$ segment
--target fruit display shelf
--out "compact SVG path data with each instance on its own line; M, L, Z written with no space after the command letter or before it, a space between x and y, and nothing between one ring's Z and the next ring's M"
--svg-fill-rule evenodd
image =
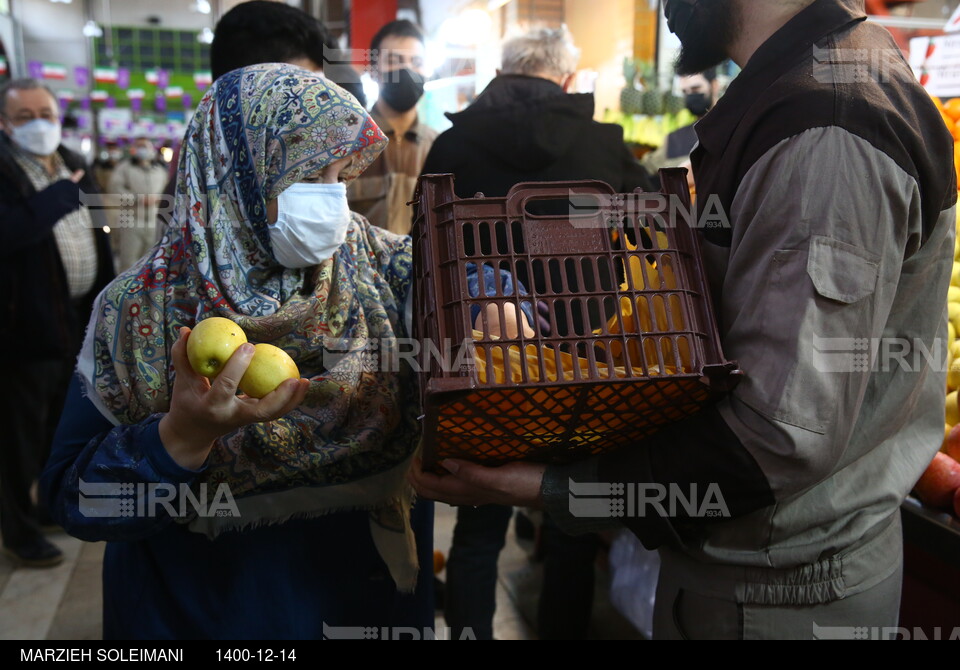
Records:
M960 521L948 513L929 508L912 496L907 498L901 508L905 542L916 546L931 554L936 555L946 562L955 566L960 570Z
M910 633L910 639L921 639L921 634L930 639L956 639L960 634L960 550L960 521L946 512L932 509L913 497L908 497L901 507L904 537L903 583L899 625Z

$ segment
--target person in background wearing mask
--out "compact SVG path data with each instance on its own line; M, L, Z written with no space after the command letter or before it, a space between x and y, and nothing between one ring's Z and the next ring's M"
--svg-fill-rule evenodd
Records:
M716 68L710 68L704 72L680 77L679 82L681 93L684 98L686 109L699 119L703 118L714 106L720 95L720 82L717 78ZM644 160L644 164L648 169L657 170L667 167L687 166L690 155L698 140L693 123L669 134L664 143Z
M410 21L398 20L385 25L374 37L371 44L371 65L374 69L374 76L380 87L380 96L372 109L372 116L390 140L387 149L365 174L351 184L348 193L352 209L363 215L373 224L398 234L409 234L412 226L412 208L406 204L413 198L417 179L438 133L419 121L416 106L423 94L425 43L422 31Z
M109 188L110 178L112 175L113 171L124 157L124 153L115 140L109 140L95 161L93 171L97 184L101 191L106 192Z
M739 385L719 402L627 448L564 467L516 463L493 469L459 461L443 462L449 477L414 471L420 495L464 506L493 502L543 506L565 531L577 533L624 525L661 558L652 632L657 639L808 639L849 636L860 630L897 631L903 575L903 539L900 506L943 442L945 367L942 363L948 327L944 305L952 271L956 230L957 176L953 164L953 141L936 108L886 29L867 21L863 0L665 0L667 23L682 43L678 73L698 73L729 58L743 68L716 106L695 128L700 142L692 154L699 199L715 201L704 213L699 236L724 354L745 372ZM620 519L575 517L570 510L571 483L625 483L641 491L651 485L695 495L694 510L645 504ZM883 76L859 76L857 59L814 59L814 53L886 54ZM863 357L837 342L864 342ZM882 353L895 341L898 359Z
M48 453L93 300L114 275L110 249L99 212L82 206L82 194L98 192L80 157L61 146L60 110L53 92L34 79L18 79L0 86L0 255L0 347L6 354L0 373L0 423L4 428L4 438L0 443L0 531L4 552L21 565L36 567L54 566L63 560L61 551L43 537L39 526L44 514L30 500L30 487L39 474Z
M110 223L113 245L117 260L117 269L119 273L130 267L158 241L157 228L157 205L160 200L168 178L167 169L159 159L155 146L149 138L137 137L131 148L131 155L117 166L112 174L107 192L112 195L131 194L135 199L121 208L110 210L112 215Z

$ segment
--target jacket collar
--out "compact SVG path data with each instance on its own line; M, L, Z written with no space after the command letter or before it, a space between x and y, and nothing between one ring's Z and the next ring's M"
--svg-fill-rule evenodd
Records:
M852 23L865 20L864 0L816 0L761 45L715 106L695 127L701 146L712 154L722 154L748 106L755 100L774 82L796 65L797 57L806 51L813 59L812 46L825 37Z
M377 125L388 138L393 138L395 131L386 119L379 111L376 103L370 111L370 116ZM413 124L404 134L404 140L418 142L423 134L423 128L418 115Z
M567 94L561 86L547 79L523 75L510 74L496 76L471 105L461 112L445 114L455 124L476 119L487 121L493 116L497 118L518 115L530 115L532 108L561 112L572 117L592 120L595 112L595 100L593 94Z

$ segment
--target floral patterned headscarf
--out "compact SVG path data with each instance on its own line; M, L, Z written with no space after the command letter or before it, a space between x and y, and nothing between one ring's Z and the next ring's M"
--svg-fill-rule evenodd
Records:
M173 380L171 349L180 329L212 316L228 317L244 329L250 342L269 342L289 352L311 385L304 405L277 421L250 425L217 441L202 478L211 497L220 483L228 484L241 516L192 519L189 526L214 538L219 532L349 509L369 509L374 540L402 590L411 590L417 569L408 514L413 495L403 478L417 439L414 381L409 369L385 370L372 367L358 349L371 341L388 348L401 334L403 305L411 280L411 239L386 233L353 214L345 244L327 262L312 268L295 270L282 267L272 258L266 204L291 185L342 157L354 156L345 176L349 181L361 172L386 148L386 137L352 96L320 76L290 65L267 64L238 69L220 78L202 100L188 130L180 162L173 217L160 243L139 263L119 277L99 296L78 368L92 402L115 423L131 424L168 410Z

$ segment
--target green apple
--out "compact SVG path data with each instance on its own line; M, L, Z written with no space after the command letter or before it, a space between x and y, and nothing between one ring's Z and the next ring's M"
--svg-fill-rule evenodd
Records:
M220 317L212 317L199 322L191 332L187 344L187 356L191 366L199 374L212 379L218 375L237 348L248 341L242 329L231 320Z
M299 379L300 375L298 367L291 357L282 349L270 344L260 343L255 345L255 352L249 365L239 384L240 390L248 396L254 398L262 398L274 390L286 379Z

